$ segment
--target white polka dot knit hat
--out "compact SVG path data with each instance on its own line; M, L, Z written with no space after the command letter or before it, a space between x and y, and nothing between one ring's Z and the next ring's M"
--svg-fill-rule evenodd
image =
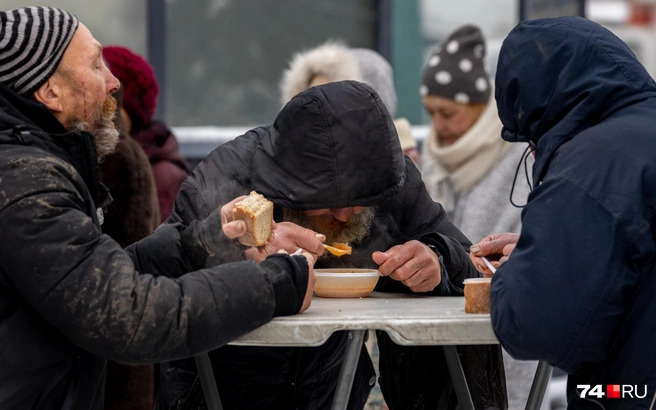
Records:
M13 90L21 95L28 96L38 89L56 70L78 26L78 20L74 15L59 9L48 7L25 7L5 12L0 10L0 81Z
M421 96L433 95L448 98L462 104L477 103L487 103L490 93L490 79L484 67L485 44L481 31L476 27L469 24L460 28L450 35L441 48L432 53L424 70L420 91Z

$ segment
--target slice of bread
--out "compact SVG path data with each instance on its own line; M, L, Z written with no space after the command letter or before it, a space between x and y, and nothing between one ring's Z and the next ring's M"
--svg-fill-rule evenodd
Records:
M257 192L253 191L245 199L237 203L233 211L233 220L244 220L247 224L247 233L237 238L240 243L247 246L264 246L271 235L273 220L273 203Z

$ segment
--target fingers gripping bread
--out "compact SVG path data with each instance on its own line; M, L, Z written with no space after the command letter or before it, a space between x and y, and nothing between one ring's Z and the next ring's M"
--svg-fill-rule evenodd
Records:
M246 222L247 226L247 233L237 238L240 243L247 246L263 246L267 241L271 235L273 219L273 203L257 192L253 191L245 199L237 203L233 211L233 220L242 220Z

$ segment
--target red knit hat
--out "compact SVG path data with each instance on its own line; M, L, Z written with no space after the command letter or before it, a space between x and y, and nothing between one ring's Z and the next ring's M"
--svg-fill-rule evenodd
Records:
M132 122L132 129L137 130L150 123L155 111L159 89L152 67L144 58L124 46L108 46L103 48L103 56L110 70L120 81L124 89L123 105Z

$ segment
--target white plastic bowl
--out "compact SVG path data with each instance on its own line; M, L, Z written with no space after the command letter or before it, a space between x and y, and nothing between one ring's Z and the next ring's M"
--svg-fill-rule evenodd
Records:
M366 297L374 290L379 278L378 270L370 269L332 268L334 269L314 269L316 281L314 292L318 297L335 298L349 298Z

